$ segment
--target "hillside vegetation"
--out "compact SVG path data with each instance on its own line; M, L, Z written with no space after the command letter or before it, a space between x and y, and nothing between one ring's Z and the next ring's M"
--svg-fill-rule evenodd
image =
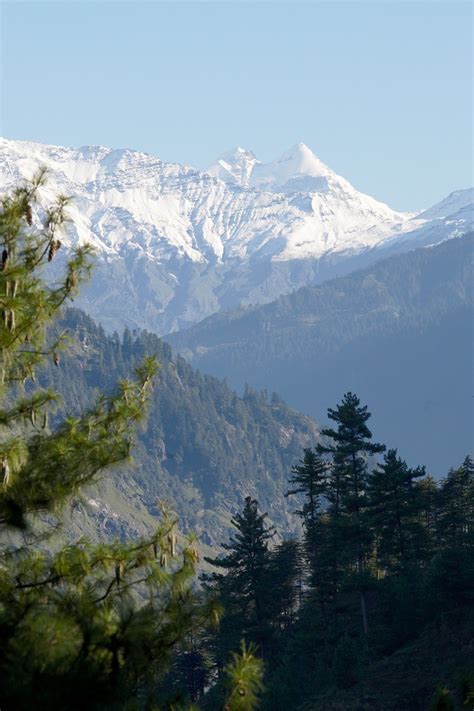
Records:
M274 521L285 531L295 529L295 520L288 513L288 502L283 496L289 469L303 448L318 440L318 431L314 421L291 410L276 394L271 397L248 388L242 397L238 397L225 383L211 376L200 374L181 357L174 357L170 347L151 333L126 331L122 337L108 335L81 311L69 309L59 327L69 333L72 343L71 351L63 356L58 367L51 365L44 374L44 381L59 391L67 408L78 412L89 406L99 390L112 391L119 378L125 377L148 354L156 355L159 367L147 422L138 435L131 462L120 470L112 485L109 480L90 493L80 506L85 531L108 535L130 535L153 523L158 500L166 500L179 515L182 529L196 532L203 544L210 545L221 539L244 495L258 496Z

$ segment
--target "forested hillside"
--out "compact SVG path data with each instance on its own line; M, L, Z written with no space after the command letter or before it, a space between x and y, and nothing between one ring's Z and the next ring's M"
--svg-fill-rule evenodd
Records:
M192 650L179 654L168 683L183 699L198 700L210 711L222 708L226 683L221 671L242 637L254 644L265 664L265 687L261 705L262 711L402 711L442 711L471 708L474 701L473 597L474 591L474 461L468 456L456 463L437 484L422 466L410 467L398 452L372 440L369 411L353 393L346 393L341 402L327 411L331 426L323 430L324 443L306 450L289 477L287 496L295 501L295 514L303 523L303 537L276 543L275 531L255 500L248 496L233 521L234 535L224 543L224 553L207 559L214 571L204 576L205 585L224 606L223 620L214 634L194 637Z
M274 521L285 531L295 527L295 519L288 514L288 505L283 496L289 469L301 450L318 439L318 431L314 422L287 407L279 397L247 389L241 399L224 382L197 372L181 357L173 357L170 347L152 334L124 332L123 338L108 335L81 311L70 309L60 325L71 337L71 350L62 357L57 368L52 363L45 376L45 381L60 392L67 408L78 411L90 405L99 390L111 391L119 378L128 377L145 354L156 354L159 365L148 421L139 435L133 454L133 462L116 476L113 487L109 479L82 504L85 531L95 527L104 535L128 535L153 522L149 514L156 514L158 499L167 501L178 513L182 529L196 531L204 544L212 544L220 540L243 496L258 496Z
M275 389L293 406L322 422L327 403L335 402L348 390L356 391L375 413L373 428L377 436L395 446L402 446L409 461L422 461L438 476L470 447L473 427L472 391L473 253L473 233L430 248L418 250L382 261L367 269L313 288L304 288L264 306L237 310L212 316L189 330L169 336L169 340L194 364L205 372L228 377L232 386L241 387L247 382L254 387Z

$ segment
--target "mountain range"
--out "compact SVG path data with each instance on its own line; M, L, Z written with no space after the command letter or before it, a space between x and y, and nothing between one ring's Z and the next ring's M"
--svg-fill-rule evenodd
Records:
M297 144L271 163L260 163L253 153L240 147L220 157L205 171L164 161L143 153L92 146L77 149L0 139L0 190L4 191L33 175L41 165L49 170L49 181L42 194L46 201L60 192L75 198L70 210L71 224L61 254L64 261L68 247L88 241L96 247L97 259L93 278L77 303L110 330L125 326L147 328L161 335L185 328L214 313L244 305L267 303L302 286L312 285L393 254L436 243L468 232L472 225L473 190L458 190L436 205L420 213L400 213L362 193L320 161L304 143Z

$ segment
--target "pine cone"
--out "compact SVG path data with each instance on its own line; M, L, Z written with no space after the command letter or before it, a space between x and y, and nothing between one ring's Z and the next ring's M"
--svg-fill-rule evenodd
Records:
M61 247L61 243L60 239L55 241L51 242L48 253L48 262L51 262L59 248Z

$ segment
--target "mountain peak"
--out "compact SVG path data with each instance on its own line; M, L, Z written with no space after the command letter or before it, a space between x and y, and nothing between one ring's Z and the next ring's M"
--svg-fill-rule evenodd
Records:
M257 166L252 175L252 184L256 187L264 188L274 191L282 189L284 193L289 190L296 190L319 191L327 189L327 178L335 175L314 153L305 143L299 142L288 149L277 159L267 164Z
M220 155L214 163L207 169L207 173L228 183L234 183L245 187L250 186L277 192L286 192L294 190L300 190L320 192L327 189L327 178L335 175L315 154L304 142L298 142L288 149L278 158L265 164L258 161L254 153L248 149L238 146Z
M237 146L234 150L233 152L236 153L242 154L242 153L255 157L254 153L251 151L240 146Z
M328 166L324 164L310 148L304 142L299 142L283 153L279 159L274 163L287 163L289 168L292 170L294 175L308 175L313 177L326 176L334 173Z
M247 158L256 159L255 154L250 150L240 146L237 146L223 153L218 157L218 160L224 160L229 161L241 159L243 156Z
M249 184L250 177L254 167L259 162L253 152L247 149L238 146L220 155L217 159L206 171L210 175L220 179L227 183L235 183L245 187Z
M297 151L301 153L302 154L310 154L315 157L316 157L314 153L308 146L308 145L301 141L297 143L291 148L289 150L293 151Z

